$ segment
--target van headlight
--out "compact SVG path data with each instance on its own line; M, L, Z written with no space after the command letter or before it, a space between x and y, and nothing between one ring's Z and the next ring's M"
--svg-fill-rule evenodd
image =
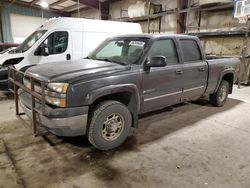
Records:
M57 106L62 107L66 107L66 94L69 84L67 83L49 83L47 87L47 90L45 94L45 99L47 103Z

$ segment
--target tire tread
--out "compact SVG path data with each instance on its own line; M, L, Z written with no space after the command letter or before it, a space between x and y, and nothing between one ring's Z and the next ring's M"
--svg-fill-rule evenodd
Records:
M95 147L102 150L107 150L110 148L102 148L98 147L98 146L95 141L93 136L94 134L94 123L100 114L108 107L114 105L121 105L125 107L126 107L125 105L117 101L110 100L104 101L100 103L94 108L93 112L90 116L90 120L91 118L89 125L88 132L88 136L87 134L89 142Z
M225 84L227 85L227 89L229 89L229 85L228 81L224 80L222 80L218 89L216 92L216 93L211 94L210 97L210 103L214 106L220 107L224 105L225 102L221 103L218 101L218 99L219 91L222 85ZM228 93L227 94L228 96ZM225 100L226 102L226 99Z

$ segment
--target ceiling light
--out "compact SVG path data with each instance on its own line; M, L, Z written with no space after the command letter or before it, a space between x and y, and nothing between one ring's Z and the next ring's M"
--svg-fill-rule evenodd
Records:
M45 1L41 1L40 4L40 6L44 8L48 8L48 3Z

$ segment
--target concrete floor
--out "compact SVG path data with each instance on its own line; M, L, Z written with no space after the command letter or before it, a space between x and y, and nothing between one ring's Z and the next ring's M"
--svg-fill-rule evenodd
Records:
M14 103L8 98L0 101L0 187L75 187L94 187L168 187L193 188L197 187L226 188L248 188L250 184L250 114L250 87L246 87L239 90L235 88L234 93L223 108L213 107L203 100L193 103L179 105L142 116L139 123L140 128L132 134L122 146L114 151L104 152L98 151L90 145L85 137L69 138L60 138L50 135L45 138L32 136L31 128L23 123L14 116Z

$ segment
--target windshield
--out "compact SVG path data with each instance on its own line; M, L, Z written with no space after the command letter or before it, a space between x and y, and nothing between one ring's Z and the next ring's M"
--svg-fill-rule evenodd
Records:
M10 51L9 53L21 53L26 51L33 46L36 42L37 41L41 38L46 31L47 30L39 30L37 31L36 31L33 33L27 38L16 48Z
M148 39L142 38L141 39L135 38L115 38L117 39L108 40L106 41L89 56L87 57L95 60L99 60L112 62L124 65L135 64L139 59L142 55L147 43Z

